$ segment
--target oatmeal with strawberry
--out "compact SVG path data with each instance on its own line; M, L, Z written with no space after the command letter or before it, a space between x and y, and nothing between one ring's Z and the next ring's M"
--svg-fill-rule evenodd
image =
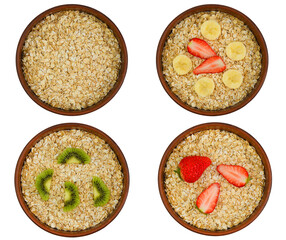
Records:
M245 23L232 15L218 11L207 11L194 14L184 19L175 26L166 41L162 54L162 68L164 77L172 91L180 100L194 108L206 110L219 110L227 108L236 104L243 100L254 88L260 76L262 64L262 56L259 45L256 40L255 36Z
M168 200L175 212L186 222L195 227L212 231L219 230L225 230L237 225L247 219L254 211L259 204L263 195L265 183L265 177L264 166L260 157L253 146L252 146L245 140L233 133L223 130L211 129L194 133L188 136L174 148L167 161L164 172L165 184L165 192Z

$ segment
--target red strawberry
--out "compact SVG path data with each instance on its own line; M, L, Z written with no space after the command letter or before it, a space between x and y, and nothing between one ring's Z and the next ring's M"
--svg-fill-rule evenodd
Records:
M197 67L193 70L193 73L197 75L199 74L206 73L218 73L224 71L226 68L226 66L221 57L217 56L215 56L207 59Z
M243 187L250 179L249 175L246 169L243 167L236 165L226 165L222 164L217 166L217 170L228 182L237 187Z
M196 204L199 210L203 213L207 214L213 212L213 211L215 208L216 207L219 196L220 190L220 184L218 183L213 183L199 195L197 199Z
M189 183L192 183L198 180L203 173L206 168L211 165L211 161L208 157L198 156L189 156L184 158L180 161L180 162L176 171L174 172L178 173L180 178L185 181Z
M187 47L189 52L189 53L197 57L205 59L208 58L215 56L216 56L216 54L212 48L208 45L208 43L201 39L197 38L192 38L194 39L191 39Z

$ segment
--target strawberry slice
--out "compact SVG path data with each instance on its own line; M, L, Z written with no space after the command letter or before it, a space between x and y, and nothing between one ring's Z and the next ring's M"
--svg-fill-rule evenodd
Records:
M228 182L237 187L242 187L246 185L246 184L250 179L249 175L247 171L244 167L236 165L226 165L222 164L217 166L217 170Z
M199 74L206 73L218 73L224 71L226 68L226 66L221 57L217 56L215 56L207 59L197 67L193 70L193 73L197 75Z
M197 38L192 38L194 39L191 39L187 46L189 53L197 57L205 59L215 56L216 56L216 54L212 48L208 45L208 43L201 39Z
M215 207L216 207L219 196L220 190L220 184L218 183L213 183L198 196L196 203L198 209L203 213L208 214L214 211Z
M198 180L203 173L207 167L211 165L211 161L208 157L200 156L187 156L181 160L176 171L174 172L178 173L179 177L186 182L191 183L192 183Z

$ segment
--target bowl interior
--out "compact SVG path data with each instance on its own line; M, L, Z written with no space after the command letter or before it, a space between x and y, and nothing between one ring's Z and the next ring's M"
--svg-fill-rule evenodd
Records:
M39 15L31 21L24 31L19 41L16 53L16 66L19 79L24 89L31 99L39 105L45 109L58 114L71 116L76 115L80 115L88 113L96 110L100 108L110 101L113 98L120 88L124 80L126 74L128 61L127 50L125 42L123 37L121 33L114 23L106 16L102 13L92 8L86 6L73 4L68 4L55 7L47 10ZM22 70L22 50L26 39L28 35L35 25L36 25L47 16L54 13L68 10L78 10L93 15L99 19L107 25L113 32L115 36L118 41L121 51L121 67L119 71L118 79L113 87L105 97L101 100L93 105L89 107L84 108L80 110L66 110L54 107L44 102L38 98L36 94L32 91L25 79L24 74Z
M237 10L226 6L213 4L208 4L195 7L185 11L176 17L167 27L163 33L159 42L157 50L156 61L158 75L162 85L165 90L172 99L179 105L187 110L198 114L210 116L222 115L230 113L235 111L241 108L251 101L254 98L261 88L264 82L267 73L268 65L268 53L266 44L264 39L260 31L257 27L254 22L245 15ZM204 11L220 11L231 15L239 19L245 23L253 33L261 49L262 59L262 64L260 76L256 84L251 92L242 100L236 104L227 108L218 110L205 110L197 108L192 107L184 102L172 91L164 77L162 69L162 54L165 43L172 30L179 22L193 14Z
M37 225L44 230L57 235L62 236L69 237L73 237L84 236L96 232L100 230L109 224L118 214L121 210L126 200L128 192L129 186L129 173L127 164L124 156L120 149L114 141L107 135L101 131L93 127L87 125L74 123L69 123L65 124L56 125L45 130L36 135L25 147L22 152L18 160L15 172L15 188L17 197L20 204L22 208L28 217ZM62 130L69 130L71 129L77 129L89 132L99 137L105 141L112 149L115 153L120 164L122 168L123 176L123 188L121 197L116 207L112 213L103 221L99 224L95 226L85 230L77 231L65 231L56 229L49 226L40 221L30 210L22 195L21 180L21 172L27 156L34 145L43 138L51 133L56 132Z
M207 123L205 124L198 125L187 130L182 133L169 145L162 158L159 169L158 180L160 195L163 202L167 210L174 219L183 226L190 230L201 234L215 236L225 235L233 233L242 229L248 225L256 219L261 212L265 206L268 200L270 194L272 181L272 177L270 164L267 156L260 144L249 134L243 130L239 128L232 125L221 123ZM245 220L239 224L231 228L224 230L212 231L198 228L189 224L182 219L174 210L169 202L165 192L165 183L164 172L167 160L175 147L188 136L194 133L210 129L218 129L223 130L234 133L250 143L254 147L261 159L264 166L265 176L265 185L263 195L261 200L259 204L251 215Z

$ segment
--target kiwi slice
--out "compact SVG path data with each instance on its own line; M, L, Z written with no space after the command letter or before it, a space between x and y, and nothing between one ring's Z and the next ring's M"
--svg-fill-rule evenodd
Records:
M94 203L95 207L97 207L105 205L109 201L110 197L110 191L101 178L95 176L92 181L93 187L94 199Z
M79 196L78 189L74 183L70 182L65 182L65 188L64 205L64 209L63 207L64 212L67 212L72 210L78 206L80 202Z
M41 198L45 201L46 201L49 199L49 195L51 184L52 176L54 171L51 169L47 169L42 172L36 177L35 184L36 188L38 191Z
M82 164L86 164L90 162L90 158L87 154L86 152L79 148L66 148L62 153L58 155L57 159L57 163L61 164L65 164L65 163L69 164L71 163Z

